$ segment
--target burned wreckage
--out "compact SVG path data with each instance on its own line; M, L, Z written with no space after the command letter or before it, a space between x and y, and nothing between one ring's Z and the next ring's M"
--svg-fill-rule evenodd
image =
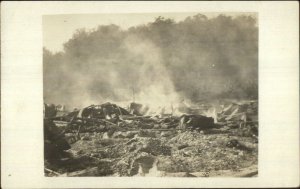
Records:
M257 101L246 101L244 102L228 102L204 104L194 107L185 105L171 108L162 107L152 110L149 106L133 102L124 108L109 102L99 105L94 105L68 112L62 110L62 106L44 104L44 140L45 176L154 176L187 177L230 176L253 176L257 175L258 109Z

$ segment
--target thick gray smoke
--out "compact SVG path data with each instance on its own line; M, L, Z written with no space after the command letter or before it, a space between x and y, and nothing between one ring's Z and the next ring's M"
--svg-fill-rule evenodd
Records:
M195 102L205 99L226 98L257 98L258 94L258 31L256 19L250 16L231 17L222 15L209 19L203 15L199 14L176 23L172 20L159 17L151 23L134 27L124 30L115 25L100 26L91 31L77 30L69 41L64 44L64 52L54 54L44 48L44 102L65 104L71 106L82 106L109 101L131 101L134 97L136 101L146 101L155 103L172 102L185 99Z

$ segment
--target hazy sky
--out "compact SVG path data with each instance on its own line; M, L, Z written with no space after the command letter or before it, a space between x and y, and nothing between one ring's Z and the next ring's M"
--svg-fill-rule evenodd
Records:
M166 18L171 18L176 21L180 21L185 19L186 17L191 16L198 14L199 13L187 13L146 13L136 14L79 14L57 15L43 15L43 46L50 50L53 52L63 51L63 43L67 42L72 36L75 30L81 28L91 29L95 28L100 25L105 25L114 24L119 26L123 29L126 29L130 27L143 24L147 24L149 22L153 22L158 16L162 16ZM218 15L221 13L200 13L205 15L208 17L213 17ZM226 13L226 15L236 16L242 14L240 13ZM255 16L255 14L251 13L242 13L244 14Z

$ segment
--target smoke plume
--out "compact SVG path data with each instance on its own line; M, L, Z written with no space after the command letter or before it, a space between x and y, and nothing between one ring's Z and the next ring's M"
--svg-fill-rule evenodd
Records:
M76 31L71 39L64 44L64 51L55 54L44 48L43 60L44 64L44 100L48 103L65 104L71 107L80 107L109 101L118 102L134 100L138 102L156 105L177 102L184 99L193 102L207 99L230 98L257 98L258 94L258 31L256 19L250 16L241 16L233 18L229 16L220 15L217 17L208 19L205 15L199 14L192 17L187 17L184 21L178 22L161 17L156 18L153 22L123 30L115 25L102 25L90 31L80 29Z

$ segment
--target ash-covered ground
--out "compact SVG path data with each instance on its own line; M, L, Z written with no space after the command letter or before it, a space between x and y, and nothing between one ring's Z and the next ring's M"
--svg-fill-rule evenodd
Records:
M257 166L258 160L258 101L227 101L217 104L200 104L193 106L184 106L168 108L164 107L154 110L144 104L132 103L125 107L121 107L115 104L107 103L99 105L92 105L88 107L70 112L60 112L61 107L45 104L44 118L45 156L45 176L143 176L166 177L211 177L218 176L245 177L256 176L258 172Z

